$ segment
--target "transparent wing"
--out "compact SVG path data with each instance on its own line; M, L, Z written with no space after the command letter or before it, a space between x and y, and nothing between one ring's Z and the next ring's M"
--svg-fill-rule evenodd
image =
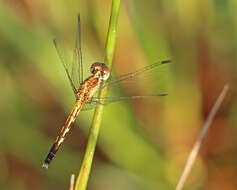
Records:
M69 80L72 88L75 94L76 94L78 89L80 85L83 81L83 68L82 61L81 42L80 23L80 15L78 15L78 29L75 46L73 53L73 59L70 58L70 56L66 56L66 50L61 47L59 43L57 43L56 39L53 40L55 47L60 58Z
M97 98L92 98L88 103L83 106L82 111L87 111L95 108L98 104L106 106L107 105L111 103L121 102L122 101L126 101L134 99L140 99L156 97L161 96L166 96L169 94L155 94L151 95L137 96L120 97L113 97Z
M130 80L133 80L141 75L144 75L150 72L156 68L156 67L169 63L171 63L171 60L164 60L166 61L157 62L151 65L145 67L141 69L134 72L129 73L122 75L117 78L115 78L111 77L102 87L103 88L107 86L109 87L120 83L127 82Z
M78 15L78 18L77 33L75 46L73 59L72 72L73 77L71 78L75 79L75 82L78 87L80 86L80 85L83 81L83 70L82 59L81 42L81 34L80 19L80 15Z
M56 40L55 38L53 41L58 54L60 58L64 68L66 72L68 78L70 82L72 88L75 94L77 93L77 89L74 82L73 83L72 77L71 70L68 64L68 60L67 62L65 56L63 49L59 45Z
M158 72L159 71L155 69L159 66L172 62L169 60L166 61L158 62L131 73L125 74L120 76L120 77L113 79L115 78L110 79L102 88L106 87L107 85L109 88L109 93L112 92L110 93L116 92L116 87L115 86L121 83L125 84L129 84L129 88L133 88L134 84L132 83L133 86L131 86L131 82L139 82L135 79L137 79L140 77L144 80L145 75L148 74L153 73L153 74ZM99 104L103 105L107 105L111 103L136 99L150 98L155 97L164 96L168 95L167 93L163 93L163 91L160 87L155 91L160 93L153 94L147 93L150 95L142 95L130 96L114 97L110 95L111 97L100 98L96 96L95 96L86 104L84 109L82 110L89 110L95 108L95 106ZM150 83L154 82L149 80L149 84Z
M169 94L154 94L150 95L136 96L120 97L113 97L97 98L93 98L90 103L91 105L95 105L99 104L106 105L110 103L113 103L123 101L135 99L151 98L154 97L162 96L166 96Z

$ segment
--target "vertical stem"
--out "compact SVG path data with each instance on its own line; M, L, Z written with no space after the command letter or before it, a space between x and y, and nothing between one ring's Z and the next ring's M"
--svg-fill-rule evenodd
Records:
M89 176L90 172L96 145L98 136L99 134L103 111L103 107L102 105L98 105L95 110L92 123L90 130L88 142L79 175L78 176L76 182L75 190L85 190L87 186ZM117 29L118 17L120 4L120 0L113 0L112 3L111 13L109 26L105 50L105 61L104 59L105 65L106 63L110 69L111 67L114 53L116 37ZM100 90L99 95L101 97L105 97L107 92L107 88L104 88Z

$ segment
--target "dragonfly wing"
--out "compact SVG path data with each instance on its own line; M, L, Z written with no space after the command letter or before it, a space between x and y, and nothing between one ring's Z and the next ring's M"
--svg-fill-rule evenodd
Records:
M112 77L101 87L103 88L107 86L111 86L116 85L120 83L129 81L130 80L131 82L131 78L133 81L135 78L148 73L155 69L156 67L161 66L163 65L171 62L171 60L164 60L166 61L157 62L155 63L138 70L134 72L129 73L122 75L117 78L112 78Z
M72 73L73 79L77 85L79 88L79 86L83 81L83 70L82 59L81 42L81 34L80 19L80 15L78 15L78 18L77 33L75 46L73 58Z
M73 53L73 57L66 55L66 49L62 48L60 44L58 43L57 42L55 38L54 41L53 41L58 54L60 58L69 80L73 90L76 95L76 93L82 81L83 83L83 68L82 61L81 42L80 22L80 15L78 15L78 19L77 34L75 46Z
M166 96L169 94L151 94L151 95L135 96L119 97L111 97L99 98L95 98L95 97L91 99L90 104L93 105L101 104L104 105L108 105L108 104L117 102L129 100L136 99L150 98L155 97L162 96Z
M55 38L53 41L58 54L60 58L64 68L66 72L68 78L70 82L72 88L75 94L77 93L77 89L74 82L73 82L71 73L69 65L69 62L66 60L64 52L60 45L57 42Z
M171 62L170 60L166 60L166 61L157 62L134 72L129 73L122 75L117 78L110 77L108 81L105 82L107 83L100 88L103 88L107 86L109 87L109 92L107 93L111 92L112 94L116 93L116 85L123 83L124 88L127 84L130 90L131 89L132 89L134 85L133 82L137 82L137 80L140 76L143 80L143 82L145 81L144 78L146 74L157 74L157 69L163 65L167 65L166 64ZM106 98L93 97L91 100L91 104L99 104L106 105L111 103L129 100L138 99L149 98L161 96L165 96L169 95L167 94L165 89L162 89L162 86L158 86L158 89L157 89L159 93L155 93L151 92L147 93L150 95L136 95L132 96L116 97L104 97ZM162 75L164 72L159 73ZM159 69L160 72L163 69ZM149 83L144 83L146 84L148 84ZM148 82L151 83L151 81ZM166 68L168 67L163 67Z
M120 97L111 97L101 98L97 98L93 97L88 103L84 104L84 105L81 110L82 111L86 111L94 109L97 105L101 105L105 106L111 103L119 102L124 101L135 99L139 99L155 97L162 96L166 96L169 94L155 94L151 95L137 96Z

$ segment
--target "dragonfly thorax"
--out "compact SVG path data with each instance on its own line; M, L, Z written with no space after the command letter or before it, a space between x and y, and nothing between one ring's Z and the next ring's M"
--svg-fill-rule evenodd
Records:
M109 78L110 74L110 72L107 66L105 65L107 64L97 62L95 64L94 62L91 66L90 70L93 75L98 77L102 79L103 80L107 80Z

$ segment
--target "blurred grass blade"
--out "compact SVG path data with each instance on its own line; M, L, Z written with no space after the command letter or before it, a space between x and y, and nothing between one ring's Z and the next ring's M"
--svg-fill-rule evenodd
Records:
M189 156L182 174L175 189L176 190L181 190L191 170L192 166L194 162L198 152L203 141L203 139L206 135L207 132L210 127L212 122L226 95L229 88L230 87L226 84L211 110L205 123L204 123L202 131L201 130L200 135L195 143Z
M70 183L69 190L74 190L74 184L75 178L75 174L72 174L70 179Z

